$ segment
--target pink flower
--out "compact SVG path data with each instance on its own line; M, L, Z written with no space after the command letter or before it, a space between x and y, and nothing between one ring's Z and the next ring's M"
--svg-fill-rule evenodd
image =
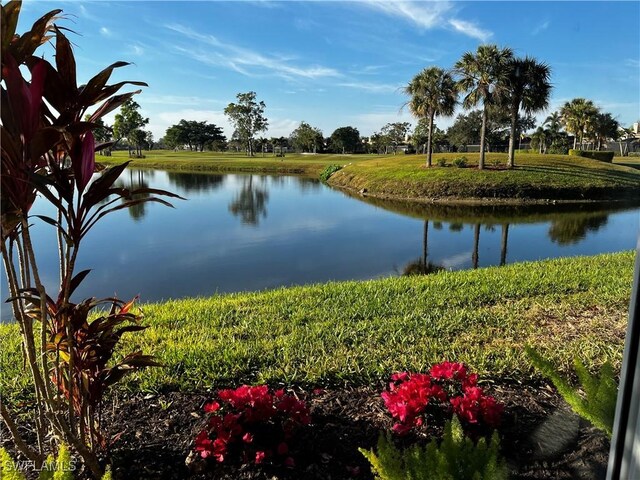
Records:
M292 468L295 466L295 462L293 458L293 457L290 457L290 456L285 459L284 464L287 468Z
M262 463L265 460L266 454L264 451L257 451L255 457L255 463L258 464Z

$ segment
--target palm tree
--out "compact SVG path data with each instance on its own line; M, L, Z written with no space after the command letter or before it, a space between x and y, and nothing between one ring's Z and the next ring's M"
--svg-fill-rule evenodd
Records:
M576 98L564 104L560 111L563 122L567 131L574 134L574 144L573 149L576 149L578 137L579 136L581 148L583 143L584 135L590 122L592 122L594 117L598 112L598 109L591 100L587 100L583 98Z
M547 126L548 137L552 146L554 145L561 135L562 123L562 117L558 111L552 113L546 118L542 124L542 126Z
M508 62L507 69L505 103L508 105L511 119L508 160L509 168L514 168L514 156L516 129L520 109L526 114L532 114L547 108L552 87L550 81L551 68L546 64L538 62L533 58L528 57L522 58L513 58Z
M503 93L507 71L506 66L513 57L513 51L509 48L500 48L495 45L480 45L475 55L467 51L455 65L455 70L461 78L458 83L460 90L468 92L463 101L464 108L469 109L481 102L483 106L482 113L482 122L480 144L480 158L478 168L483 170L485 155L485 137L489 106L496 103Z
M619 138L619 130L620 126L618 121L609 113L598 113L593 117L593 121L589 125L590 134L596 144L596 149L600 150L604 141L612 138L615 139Z
M549 131L544 129L543 127L538 127L535 132L531 136L531 144L532 148L538 147L540 155L546 150L546 141L549 135Z
M412 79L408 86L404 88L404 92L411 97L408 103L410 111L415 117L428 119L427 148L427 167L432 167L432 148L433 124L435 116L451 116L457 103L458 91L457 85L451 73L437 67L430 67L424 69Z

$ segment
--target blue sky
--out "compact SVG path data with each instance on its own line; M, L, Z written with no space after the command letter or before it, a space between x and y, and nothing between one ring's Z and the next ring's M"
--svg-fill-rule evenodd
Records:
M207 121L222 126L228 136L233 132L222 112L238 92L256 91L259 99L265 101L270 127L267 136L287 136L302 120L322 129L326 137L336 128L352 124L367 136L391 121L417 121L401 108L406 99L399 89L424 67L434 65L450 68L465 51L474 51L481 42L512 47L517 55L531 55L551 65L553 89L550 112L574 97L588 97L627 126L640 118L640 2L503 2L426 2L410 1L306 2L238 1L234 2L64 1L25 1L18 31L24 31L35 19L51 9L62 8L70 17L61 23L79 33L70 37L76 46L79 80L84 81L115 60L135 62L112 78L145 81L150 85L136 98L157 140L169 126L181 119ZM442 129L452 124L452 117L436 122Z

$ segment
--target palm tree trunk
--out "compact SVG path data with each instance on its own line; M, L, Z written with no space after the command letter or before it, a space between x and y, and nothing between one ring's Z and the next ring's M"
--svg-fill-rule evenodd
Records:
M509 225L507 224L503 224L502 227L501 250L500 266L502 266L506 264L507 249L508 237L508 233Z
M573 149L576 150L577 144L577 131L574 137L574 142Z
M427 252L428 236L428 226L429 220L425 220L424 224L423 241L423 263L424 271L426 272L427 261L427 257L428 251Z
M487 118L488 114L487 113L487 107L485 103L483 107L482 118L481 134L480 143L480 157L478 167L480 170L484 169L485 157L485 138Z
M508 162L508 167L513 168L515 164L514 162L514 158L516 126L518 115L518 104L512 106L511 118L510 135L509 141Z
M474 230L474 243L473 252L472 256L473 268L476 269L478 268L479 254L478 255L479 246L480 224L476 224Z
M432 135L433 127L434 113L432 112L429 118L429 123L427 143L427 167L431 168L432 164Z

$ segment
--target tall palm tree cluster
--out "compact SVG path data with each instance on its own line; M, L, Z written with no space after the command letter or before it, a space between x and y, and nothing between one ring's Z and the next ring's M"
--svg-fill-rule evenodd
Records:
M485 148L486 130L490 109L508 111L511 120L508 163L509 168L514 166L515 139L518 133L516 126L521 113L531 114L547 108L552 87L550 81L551 70L549 66L528 56L523 58L515 57L511 48L501 48L495 45L480 45L475 53L469 52L464 53L453 69L448 71L437 67L426 68L414 77L404 91L411 98L407 103L412 114L417 117L427 119L429 123L429 133L427 141L427 166L431 167L431 142L434 118L440 116L450 116L459 102L458 95L463 94L461 104L466 110L481 104L482 112L482 122L480 140L480 156L478 168L483 170L485 162Z
M478 169L484 169L487 122L491 113L508 113L510 120L508 159L508 167L514 167L515 140L523 133L516 130L520 117L543 111L548 107L552 86L550 81L551 71L550 66L529 56L516 57L511 49L494 45L480 45L476 52L465 52L450 71L435 66L426 68L416 75L403 90L410 98L406 104L413 115L428 124L427 147L427 166L432 167L432 143L435 117L451 116L459 102L466 110L481 105L482 121L480 137L480 154ZM567 103L557 112L552 113L532 135L532 143L542 153L546 153L549 147L559 149L564 147L568 136L563 130L574 135L573 148L590 148L600 150L606 140L623 138L626 132L611 114L602 112L591 100L576 98Z

